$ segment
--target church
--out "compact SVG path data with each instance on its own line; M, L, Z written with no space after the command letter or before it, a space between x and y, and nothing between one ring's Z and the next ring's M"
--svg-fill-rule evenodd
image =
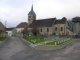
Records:
M68 29L68 23L66 18L64 17L61 19L52 18L42 19L36 20L36 14L33 9L33 5L32 4L31 10L28 14L28 29L37 28L39 31L41 35L58 35L56 34L61 35L68 35L72 36L73 34L73 32Z

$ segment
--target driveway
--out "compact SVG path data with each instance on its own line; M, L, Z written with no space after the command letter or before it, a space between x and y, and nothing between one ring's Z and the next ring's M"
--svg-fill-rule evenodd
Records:
M40 50L37 50L29 46L30 45L19 38L17 37L9 37L2 45L1 43L0 50L0 60L80 60L80 40L78 39L76 39L76 41L64 48L59 50L53 50L49 51L43 50L44 51Z

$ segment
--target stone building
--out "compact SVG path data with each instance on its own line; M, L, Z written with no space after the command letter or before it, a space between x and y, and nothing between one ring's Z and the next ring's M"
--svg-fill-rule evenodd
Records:
M39 31L41 35L53 35L51 34L57 35L55 34L64 35L71 35L71 33L69 29L68 28L68 23L66 18L64 17L61 19L52 18L42 19L36 20L36 14L33 9L33 5L32 4L31 10L28 14L28 29L37 28Z
M74 22L73 31L74 35L76 35L80 36L80 17L75 17L71 20Z
M1 21L0 23L0 37L5 37L5 27L2 23Z

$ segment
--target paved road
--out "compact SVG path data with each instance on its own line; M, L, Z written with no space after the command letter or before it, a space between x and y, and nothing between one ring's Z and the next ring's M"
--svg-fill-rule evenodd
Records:
M9 37L0 47L0 60L80 60L80 40L78 39L74 42L65 48L58 50L52 51L54 50L50 51L45 51L35 50L34 48L30 47L28 43L26 43L19 38L17 37Z

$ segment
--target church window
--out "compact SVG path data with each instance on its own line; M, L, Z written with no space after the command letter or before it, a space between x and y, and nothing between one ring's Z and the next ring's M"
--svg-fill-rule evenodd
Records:
M31 16L28 17L31 18Z
M55 27L55 31L57 31L57 27Z
M41 27L41 31L42 33L42 29Z
M61 27L61 31L63 31L63 27Z
M47 32L49 32L49 28L47 28Z

